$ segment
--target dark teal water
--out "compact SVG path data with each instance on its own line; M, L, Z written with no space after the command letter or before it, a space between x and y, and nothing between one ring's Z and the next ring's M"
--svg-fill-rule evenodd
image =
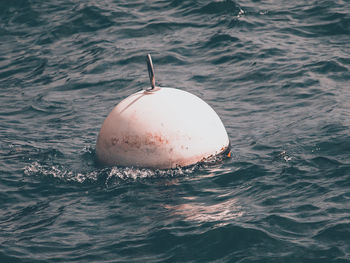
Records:
M0 262L294 262L350 262L350 1L258 1L144 1L0 0ZM158 84L189 91L207 101L217 112L226 126L231 141L233 158L213 166L203 165L191 168L162 171L128 168L101 168L95 165L95 143L100 126L111 109L123 98L149 85L145 59L147 53L152 53Z

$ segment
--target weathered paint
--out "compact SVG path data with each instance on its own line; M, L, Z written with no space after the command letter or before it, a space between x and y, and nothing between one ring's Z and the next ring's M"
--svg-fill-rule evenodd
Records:
M225 129L219 117L211 107L197 96L181 90L170 88L158 88L153 91L141 91L133 94L119 103L108 116L102 126L97 140L96 149L97 158L102 164L110 166L114 165L144 167L165 169L194 164L213 155L223 152L229 146L229 140Z

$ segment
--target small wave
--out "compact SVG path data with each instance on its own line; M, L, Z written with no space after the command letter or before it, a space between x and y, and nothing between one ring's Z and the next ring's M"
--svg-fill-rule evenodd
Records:
M54 164L56 165L42 163L35 161L30 164L25 166L23 170L26 176L36 176L48 178L53 178L62 180L64 182L89 183L93 183L102 184L109 188L124 182L134 181L147 178L165 178L183 176L189 175L195 172L200 167L196 165L191 167L185 168L180 167L166 170L156 170L143 168L123 167L104 168L87 171L73 171L70 167L66 167L60 164Z
M235 36L230 35L232 34L220 33L221 32L217 33L215 32L208 40L203 47L203 48L208 50L211 51L212 49L219 50L223 49L227 49L227 46L230 46L240 42L240 39ZM218 52L216 53L220 53L222 52Z
M0 67L0 79L9 80L9 81L15 78L22 80L26 80L39 79L43 72L44 72L47 65L47 59L32 55L28 56L23 56L14 58L5 58L3 63Z
M52 148L44 149L40 149L36 148L31 145L27 144L8 144L10 145L5 145L0 148L2 154L1 159L26 160L42 160L46 161L59 158L61 158L65 155L62 152L56 149Z
M96 182L96 175L94 172L90 173L83 174L81 173L75 173L65 168L60 165L54 165L40 164L40 163L36 161L24 167L24 174L28 176L40 176L56 178L62 179L66 181L72 181L82 183L86 181L87 179L91 179Z
M70 102L63 102L61 99L60 101L56 99L50 98L46 98L46 96L40 95L34 99L30 107L31 110L36 112L37 113L42 113L46 115L55 115L58 113L69 113L72 111L72 107Z
M71 36L72 35L84 32L88 32L95 31L106 28L114 24L113 23L112 20L107 16L103 14L103 10L93 6L88 6L78 10L70 17L65 21L59 25L57 25L51 32L57 39Z
M191 11L191 13L207 14L211 14L218 15L227 13L232 14L237 16L243 12L239 5L233 1L228 0L224 1L211 2L205 5L200 7L194 8Z
M148 178L166 178L186 176L190 175L201 169L206 169L222 163L227 157L223 155L211 156L202 162L186 167L179 167L171 169L154 169L131 167L120 167L116 166L112 167L105 167L99 168L95 162L95 152L92 146L85 146L80 155L80 161L85 163L87 167L82 167L82 164L80 163L78 168L73 169L71 166L75 166L77 164L70 164L64 165L60 162L57 162L52 158L58 154L63 155L61 152L52 149L48 151L37 150L35 154L31 153L29 160L35 160L23 168L24 175L31 176L60 179L64 182L91 183L104 184L107 188L116 185L122 182L131 181L135 181ZM22 152L24 150L18 149Z
M350 250L349 243L350 245L350 225L347 219L346 221L337 223L338 224L329 225L318 232L314 237L317 240L327 247L337 247L338 251L338 252L344 259L349 256Z

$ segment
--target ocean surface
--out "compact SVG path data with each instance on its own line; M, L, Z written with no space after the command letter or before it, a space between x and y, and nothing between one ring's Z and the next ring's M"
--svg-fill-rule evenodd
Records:
M263 0L176 1L56 0L0 0L0 262L270 262L325 262L350 262L350 0L279 1ZM157 84L188 91L200 97L213 107L225 124L232 146L232 158L213 164L204 164L170 170L155 170L126 167L103 168L96 164L95 143L102 122L115 105L130 94L149 86L145 55L152 54Z

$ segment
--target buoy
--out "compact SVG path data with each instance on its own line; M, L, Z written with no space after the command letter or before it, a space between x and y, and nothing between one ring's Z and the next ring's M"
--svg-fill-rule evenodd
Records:
M98 161L103 165L112 166L126 166L147 168L164 169L189 166L205 160L216 155L225 154L230 157L229 139L224 126L218 115L208 104L198 97L188 92L174 88L156 87L155 82L154 70L151 56L147 54L147 63L151 86L133 94L123 100L112 110L103 123L98 136L96 146L96 153Z

